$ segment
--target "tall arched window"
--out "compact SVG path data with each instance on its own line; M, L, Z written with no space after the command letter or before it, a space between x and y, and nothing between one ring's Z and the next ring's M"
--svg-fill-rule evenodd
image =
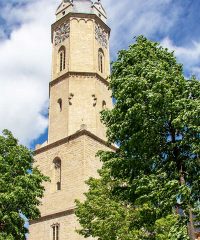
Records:
M58 55L59 53L59 70L62 71L65 69L66 61L66 51L64 46L62 46L59 50Z
M52 238L53 236L52 240L59 240L59 232L60 228L59 230L60 226L59 224L54 224L50 227L52 227Z
M57 191L61 190L61 162L60 158L55 158L53 161L54 166L55 178L56 189Z
M98 56L98 64L99 70L102 74L104 71L104 54L102 49L99 49Z

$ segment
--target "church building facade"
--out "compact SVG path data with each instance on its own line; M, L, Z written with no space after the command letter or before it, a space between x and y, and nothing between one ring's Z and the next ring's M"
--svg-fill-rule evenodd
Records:
M95 156L98 150L102 150L113 149L106 142L106 130L100 120L100 111L106 108L112 108L112 104L111 93L108 89L108 77L110 73L109 41L110 29L106 23L107 16L103 7L101 1L93 2L89 0L63 0L56 12L56 21L52 26L52 78L49 85L50 100L49 109L49 119L48 140L43 144L36 147L35 154L35 165L38 166L42 173L50 177L51 182L45 183L45 193L40 207L41 217L38 219L30 221L30 229L29 240L80 240L85 238L77 234L75 230L80 228L74 213L75 206L74 199L84 200L83 193L88 191L85 182L89 177L98 177L97 171L101 166L99 159Z

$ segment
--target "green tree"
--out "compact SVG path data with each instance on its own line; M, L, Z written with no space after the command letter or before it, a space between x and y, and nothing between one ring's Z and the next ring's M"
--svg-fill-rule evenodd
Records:
M3 136L0 136L0 239L5 240L21 240L25 239L25 235L28 230L24 227L25 221L23 216L25 216L29 219L33 219L39 217L40 213L38 209L38 205L40 204L39 198L43 197L44 188L41 183L48 180L48 178L41 174L41 173L37 168L33 168L33 155L31 151L25 147L18 144L18 142L8 130L3 130Z
M81 203L78 200L76 214L83 228L78 232L86 237L91 236L96 237L100 240L128 239L141 240L146 239L151 240L188 240L187 226L191 210L199 218L200 173L200 82L193 77L187 81L184 76L182 65L177 63L173 53L162 47L157 43L148 40L141 35L129 49L120 51L117 60L113 65L110 88L116 101L113 110L106 110L102 112L102 120L107 129L108 142L117 144L119 148L115 152L105 151L98 153L103 164L103 168L99 171L100 179L91 178L88 182L89 188L85 202Z

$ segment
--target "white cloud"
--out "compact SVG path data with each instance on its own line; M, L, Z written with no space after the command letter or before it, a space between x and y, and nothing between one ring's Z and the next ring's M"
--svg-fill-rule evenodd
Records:
M6 36L6 35L3 29L0 29L0 40L5 38Z
M42 134L47 126L47 120L43 115L48 105L48 84L51 74L50 64L51 64L50 24L53 22L56 3L58 1L48 1L48 7L46 0L42 0L29 5L25 8L10 8L10 6L5 9L4 14L8 16L7 20L10 25L17 21L21 23L22 25L11 33L10 39L0 42L0 117L0 130L7 128L13 132L20 140L23 143L28 145L32 140L37 138L41 134Z
M182 63L186 72L187 72L187 75L196 74L199 78L200 74L200 42L193 41L191 45L187 46L179 46L175 45L171 39L167 37L163 39L164 40L160 43L165 47L167 48L171 51L174 51L175 55L180 63Z
M184 5L181 4L172 0L148 0L144 1L138 0L128 0L120 1L106 0L102 0L103 3L107 10L110 24L112 29L111 34L111 54L115 57L118 50L120 50L123 46L127 47L133 41L133 37L141 34L151 39L157 39L159 35L163 36L167 36L170 30L177 27L177 31L180 26L176 25L180 18L182 17L185 10ZM200 77L200 42L192 41L192 33L188 31L188 34L190 34L191 42L189 42L187 46L176 46L173 41L166 37L162 40L162 44L168 48L172 51L174 50L176 55L178 59L184 66L185 71L189 74L195 74Z
M133 37L141 34L147 37L154 37L160 33L165 34L175 25L178 18L181 13L182 9L178 5L174 8L170 8L173 0L161 0L163 1L155 0L147 0L143 1L139 0L126 0L122 1L104 0L103 2L107 10L110 24L112 28L111 37L112 49L112 53L116 53L117 50L121 49L121 45L127 45L133 42ZM168 11L169 7L170 11Z

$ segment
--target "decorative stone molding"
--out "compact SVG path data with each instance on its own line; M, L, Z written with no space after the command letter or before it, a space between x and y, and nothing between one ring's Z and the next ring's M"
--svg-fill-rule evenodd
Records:
M83 18L95 20L95 22L99 25L103 26L103 27L106 31L108 34L109 36L110 34L110 29L96 14L92 14L76 13L68 13L68 14L63 17L65 18L62 18L57 21L53 24L52 25L52 29L51 33L52 43L54 40L54 33L57 28L65 22L69 21L73 18Z
M59 146L63 144L65 144L69 142L78 138L78 137L86 135L87 136L106 146L115 151L117 150L117 146L116 148L115 146L110 144L104 140L98 137L89 131L84 129L85 130L81 130L67 137L50 144L34 151L36 155L44 152L55 147Z
M67 78L71 77L75 77L79 78L82 77L82 78L86 77L95 78L100 81L107 86L109 86L108 78L106 79L101 76L97 73L93 72L87 72L89 73L83 72L72 72L70 71L58 77L51 81L49 85L50 85L50 87L66 79Z
M72 105L72 102L71 101L74 96L73 92L72 94L71 92L68 99L69 101L69 105Z
M61 167L61 161L59 157L57 157L53 160L54 166L55 169L60 169Z
M74 208L70 209L69 209L61 212L48 215L40 217L39 219L31 220L30 221L30 225L41 222L50 220L61 217L69 215L74 214Z
M93 19L86 18L82 18L75 17L71 18L71 21L74 20L78 21L76 22L84 21L86 23L90 21L91 22L93 22Z
M70 24L68 23L64 23L62 24L55 29L54 38L54 42L55 46L56 46L62 43L65 39L69 38L70 30Z
M97 103L97 99L95 95L95 94L92 95L93 101L93 107L95 107Z
M60 224L58 223L54 223L50 226L53 227L57 226L60 227Z
M95 27L95 37L98 42L99 42L102 47L107 48L108 46L107 35L105 31L103 30L99 24L96 24Z

